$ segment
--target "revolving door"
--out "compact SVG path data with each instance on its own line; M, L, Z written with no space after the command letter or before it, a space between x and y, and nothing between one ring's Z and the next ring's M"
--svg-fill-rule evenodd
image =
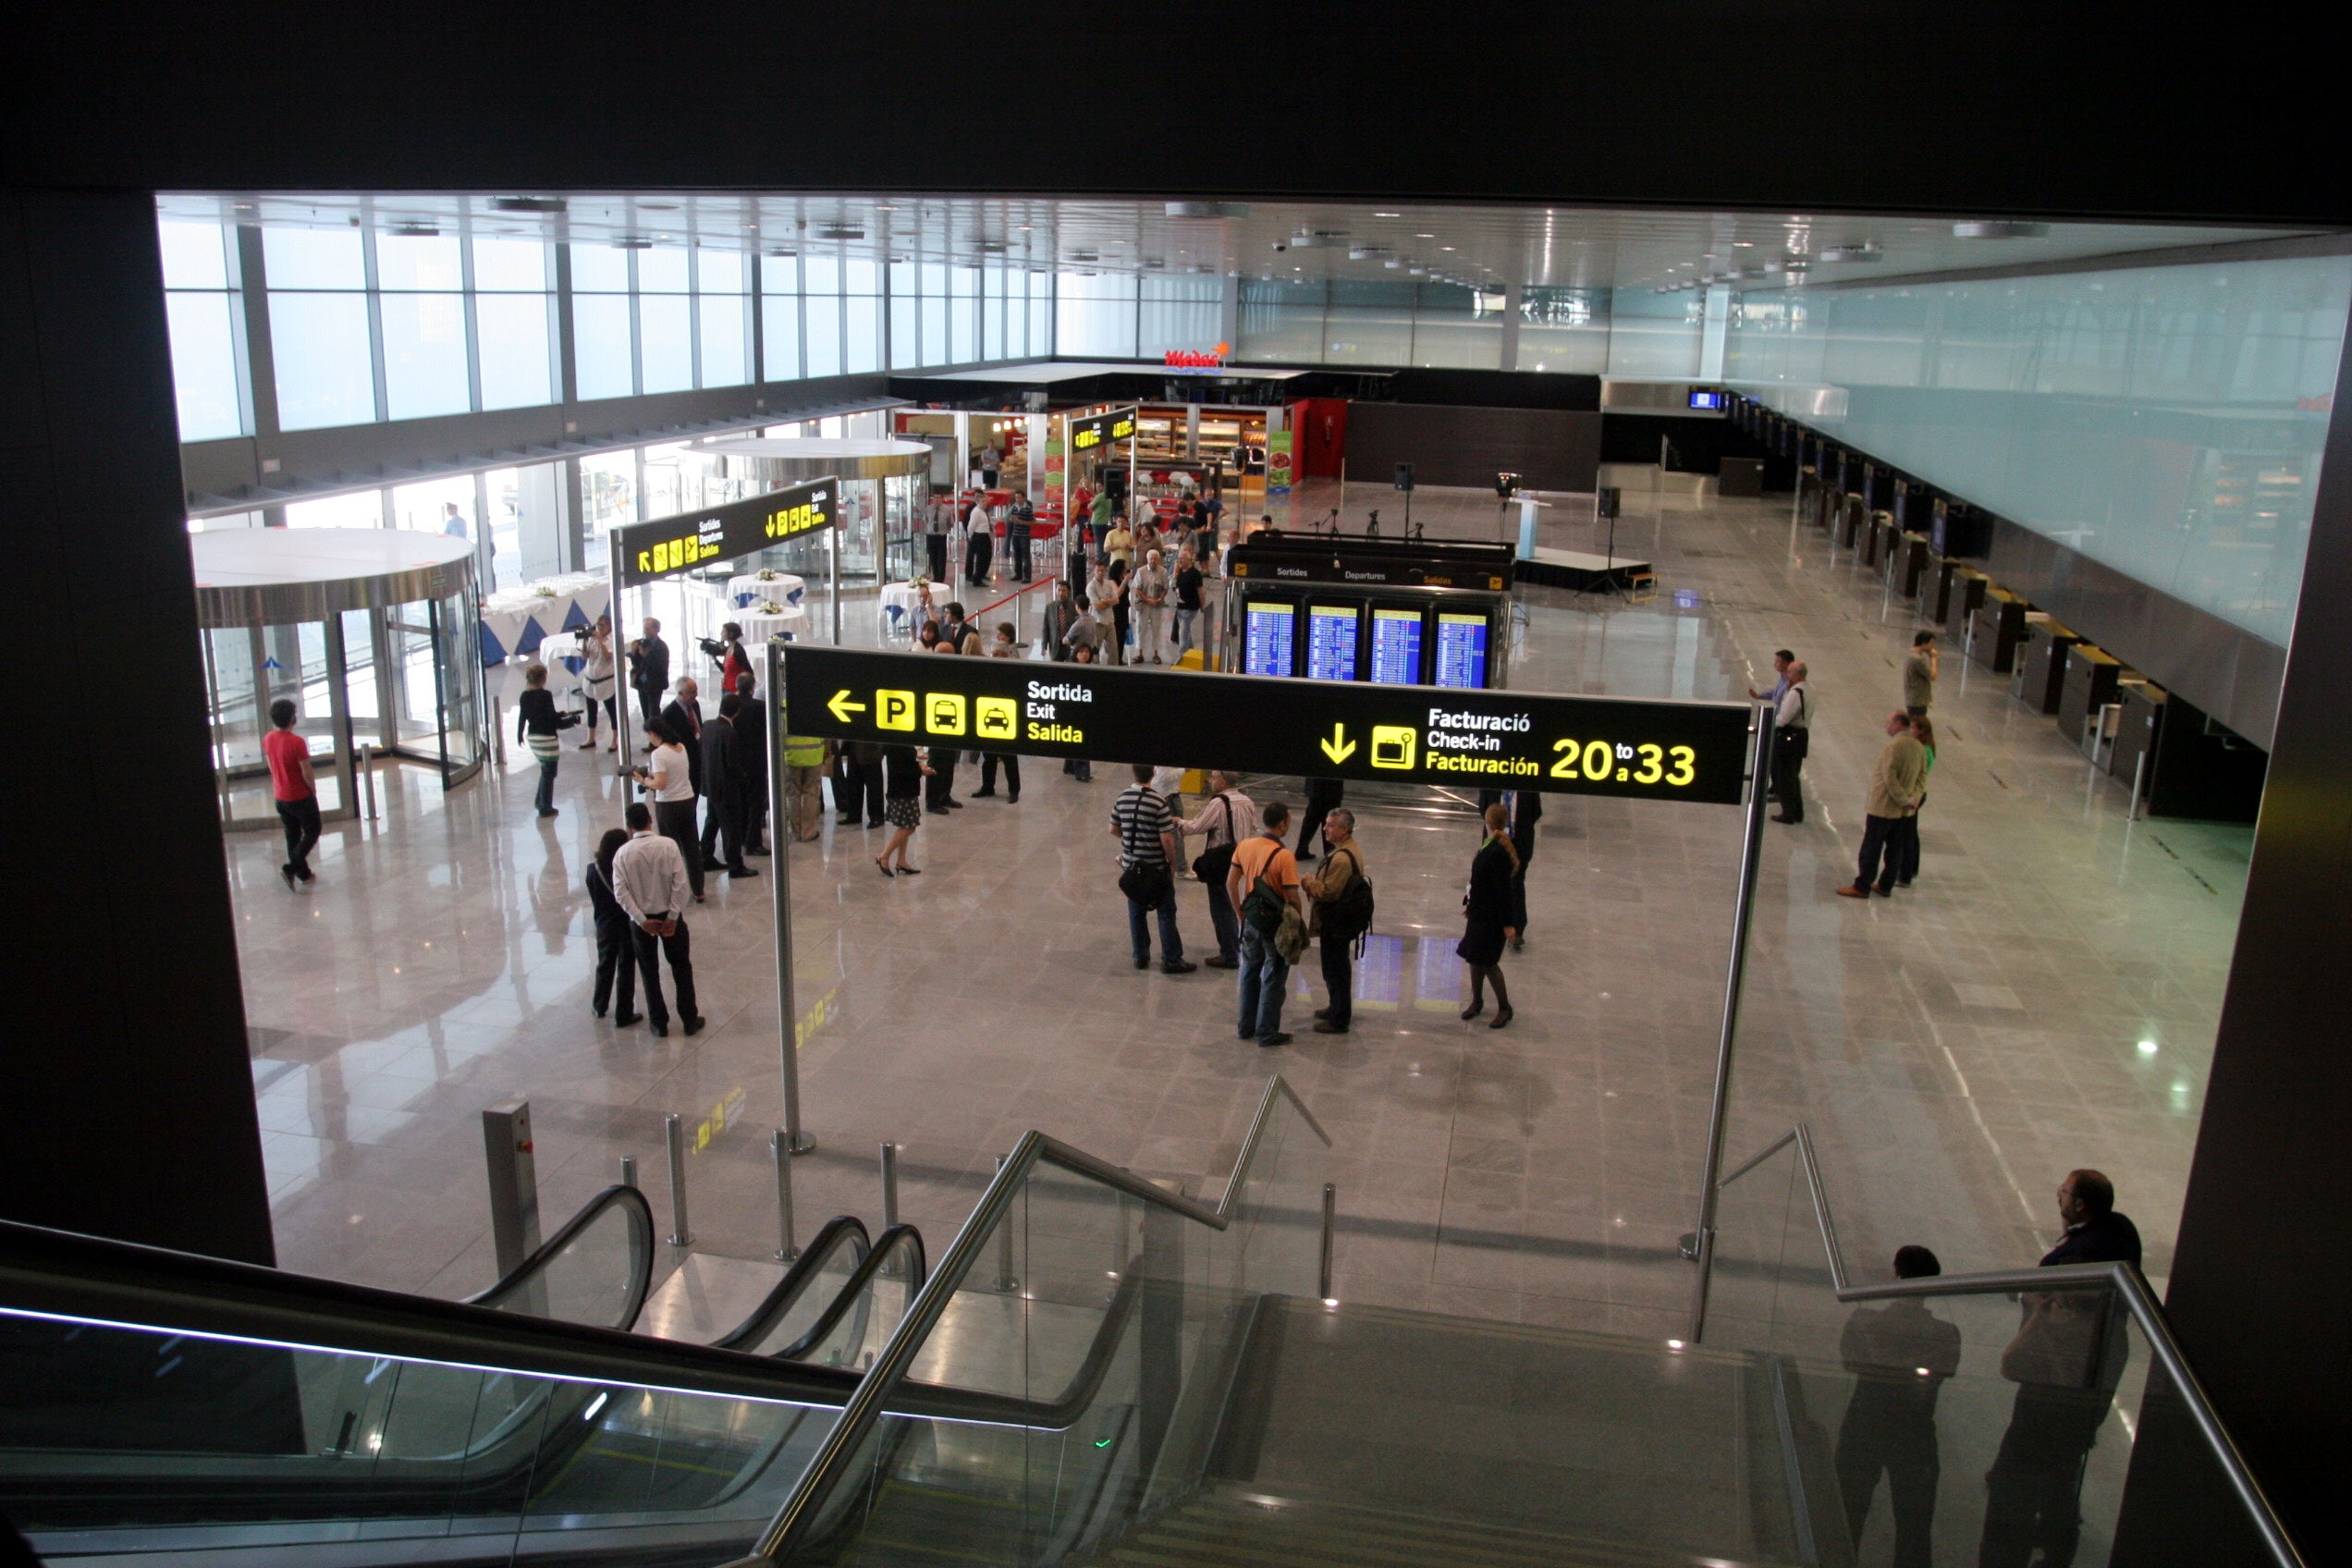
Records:
M323 820L358 817L367 792L360 775L361 759L431 769L446 791L479 773L488 748L481 668L478 590L467 541L394 530L233 530L191 536L204 652L212 752L221 822L229 830L278 826L263 741L273 727L269 710L281 700L294 704L294 730L309 743Z

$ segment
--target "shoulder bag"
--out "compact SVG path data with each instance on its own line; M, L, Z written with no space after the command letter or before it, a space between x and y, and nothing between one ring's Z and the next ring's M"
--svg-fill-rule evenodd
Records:
M1224 827L1227 841L1220 845L1207 847L1192 861L1192 870L1205 884L1221 885L1229 873L1237 841L1233 834L1230 796L1224 791L1219 791L1216 799L1225 811Z

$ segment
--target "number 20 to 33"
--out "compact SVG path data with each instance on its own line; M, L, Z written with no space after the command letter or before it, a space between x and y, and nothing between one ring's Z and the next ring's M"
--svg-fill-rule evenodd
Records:
M1613 777L1646 785L1662 782L1676 787L1690 785L1696 778L1694 748L1676 745L1670 750L1654 744L1613 744L1599 740L1580 744L1571 739L1555 741L1553 750L1561 754L1550 770L1550 777L1564 779L1607 780ZM1635 766L1620 768L1620 760ZM1670 755L1672 763L1671 772L1666 765Z

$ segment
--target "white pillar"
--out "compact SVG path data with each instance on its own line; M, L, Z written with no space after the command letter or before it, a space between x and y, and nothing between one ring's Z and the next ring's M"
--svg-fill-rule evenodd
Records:
M1707 290L1698 376L1705 381L1720 380L1722 376L1730 303L1730 291L1727 286L1716 285Z

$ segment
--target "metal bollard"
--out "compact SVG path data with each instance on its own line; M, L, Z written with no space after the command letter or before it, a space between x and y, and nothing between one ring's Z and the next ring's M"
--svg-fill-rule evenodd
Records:
M619 1160L620 1168L619 1184L633 1190L639 1187L636 1158L632 1156L622 1156Z
M685 1183L685 1148L682 1118L675 1112L665 1117L665 1132L669 1176L672 1214L672 1233L666 1239L673 1246L686 1246L692 1243Z
M795 1223L791 1170L791 1155L789 1136L783 1129L777 1129L771 1138L771 1152L774 1162L778 1223L779 1246L774 1256L778 1261L790 1262L799 1255L794 1239Z
M899 1148L894 1143L885 1142L880 1145L880 1170L883 1201L883 1226L887 1229L899 1223L898 1182L897 1166Z
M494 739L496 763L502 770L507 762L506 743L504 740L503 711L502 700L493 695L491 702L492 730Z
M1012 1210L1008 1209L998 1223L998 1273L997 1289L1009 1293L1018 1289L1020 1281L1013 1272L1013 1246ZM1007 1162L1007 1156L998 1155L995 1167L1000 1172Z
M541 1243L533 1146L529 1102L519 1099L500 1102L482 1111L496 1264L500 1279L513 1272Z
M372 744L363 742L359 749L358 767L361 790L363 793L365 819L372 822L379 819Z
M1335 1185L1328 1182L1323 1185L1318 1295L1328 1304L1333 1303L1333 1257L1336 1208Z

